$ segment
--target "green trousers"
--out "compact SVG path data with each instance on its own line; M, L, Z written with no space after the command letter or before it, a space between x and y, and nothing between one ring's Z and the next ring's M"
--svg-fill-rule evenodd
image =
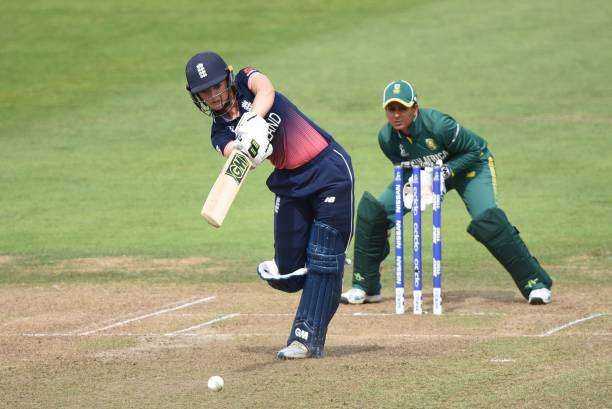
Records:
M553 281L530 254L514 227L510 225L501 209L497 210L496 191L496 177L493 156L483 158L473 170L455 176L446 181L447 191L455 190L461 197L472 219L468 232L484 245L508 271L525 297L534 285L550 287ZM371 295L380 293L380 265L389 252L388 242L383 248L379 240L368 248L368 257L362 257L358 254L357 243L361 243L358 250L368 247L362 244L368 242L368 238L355 236L356 247L352 286L362 289ZM394 225L395 201L394 184L392 181L378 198L384 209L387 217L386 230L391 229ZM408 182L410 171L404 171L404 183ZM500 213L504 216L492 217ZM410 211L404 208L404 214ZM357 228L357 236L361 230Z
M489 208L497 207L496 196L496 178L493 157L491 156L487 161L481 161L477 169L451 178L445 182L447 191L456 190L462 199L472 219L476 217ZM394 224L395 201L394 184L392 181L378 198L386 210L388 222L388 228L392 228ZM404 183L407 183L411 173L410 171L404 171ZM404 208L404 216L409 210Z

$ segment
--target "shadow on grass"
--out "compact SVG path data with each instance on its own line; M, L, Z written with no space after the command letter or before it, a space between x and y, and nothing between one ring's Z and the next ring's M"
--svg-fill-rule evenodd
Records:
M346 346L338 346L327 348L326 352L326 356L333 357L342 357L369 353L383 351L385 347L378 345L348 345Z
M269 361L253 363L240 368L235 372L243 372L256 371L273 365L277 365L288 361L279 360L275 358L278 349L283 348L280 344L278 348L274 348L266 346L260 346L244 347L240 348L240 352L247 354L264 355L270 357ZM369 353L383 351L385 347L377 345L347 345L345 346L337 346L326 348L323 359L328 358L342 358L342 357Z
M472 300L488 304L515 304L523 302L523 298L519 295L517 291L504 291L489 289L490 290L466 291L456 291L444 292L443 297L446 308L446 311L450 312L457 308L463 307L462 304ZM453 304L455 308L451 307Z

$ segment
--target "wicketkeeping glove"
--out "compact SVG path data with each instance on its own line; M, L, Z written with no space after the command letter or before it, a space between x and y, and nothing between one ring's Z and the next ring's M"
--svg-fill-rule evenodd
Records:
M260 116L254 112L250 111L243 114L235 129L236 133L236 148L247 154L251 161L253 168L257 166L264 160L272 154L273 148L268 136L268 123Z
M428 206L433 204L433 170L430 166L421 170L421 210L425 211ZM411 210L413 198L412 185L413 176L411 176L403 188L403 197L405 209ZM440 188L442 199L446 192L446 189L443 176L440 182Z
M453 174L451 170L447 165L443 165L442 167L441 165L441 173L444 180L446 180L450 178Z

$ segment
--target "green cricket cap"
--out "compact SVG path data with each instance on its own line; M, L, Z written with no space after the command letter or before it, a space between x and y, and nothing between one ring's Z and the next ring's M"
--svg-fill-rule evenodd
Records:
M383 110L390 103L395 101L407 107L412 107L417 101L417 95L412 85L406 81L402 80L398 80L390 83L385 87L383 94Z

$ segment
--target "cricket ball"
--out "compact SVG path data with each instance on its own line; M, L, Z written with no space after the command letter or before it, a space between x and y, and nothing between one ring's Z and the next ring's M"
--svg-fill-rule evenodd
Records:
M213 391L217 392L222 390L224 386L224 381L222 377L220 376L215 375L215 376L210 377L208 381L208 388Z

